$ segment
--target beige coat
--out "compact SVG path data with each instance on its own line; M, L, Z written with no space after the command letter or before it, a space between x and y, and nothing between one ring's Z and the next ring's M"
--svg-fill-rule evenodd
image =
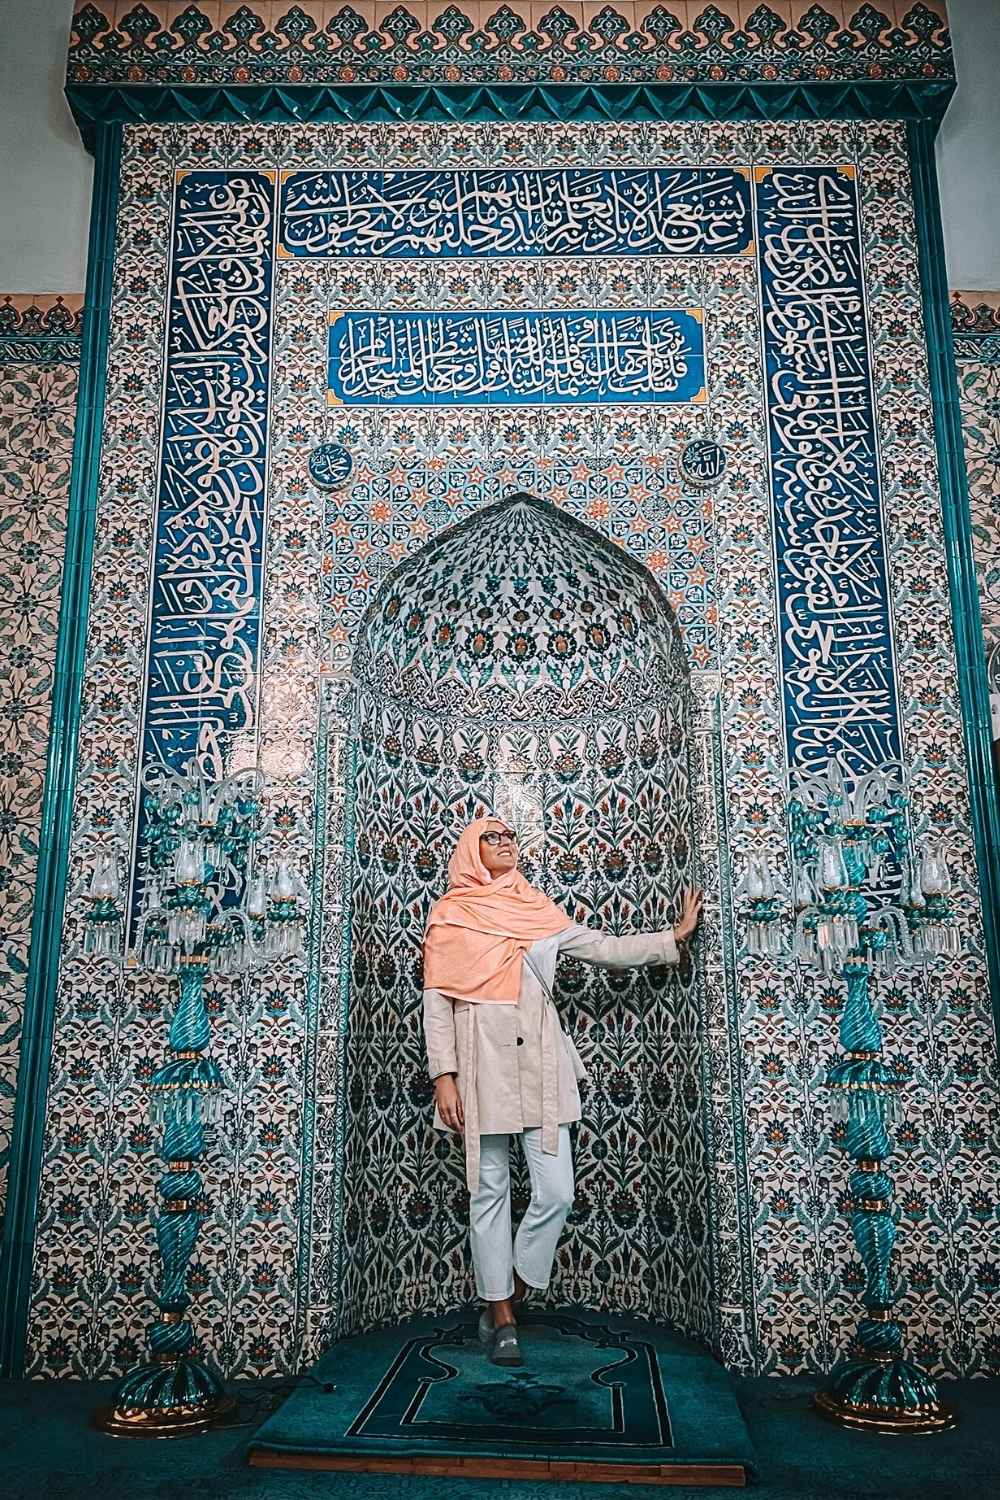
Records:
M477 1191L479 1178L480 1134L512 1133L541 1125L543 1151L558 1153L558 1125L578 1120L581 1113L578 1080L588 1076L573 1042L562 1029L551 992L557 959L562 954L608 968L626 968L679 961L672 930L617 937L575 924L558 934L537 940L529 948L517 1003L471 1002L430 987L423 992L423 1014L430 1078L455 1073L464 1109L467 1177L470 1191ZM436 1129L447 1129L436 1106L433 1123Z

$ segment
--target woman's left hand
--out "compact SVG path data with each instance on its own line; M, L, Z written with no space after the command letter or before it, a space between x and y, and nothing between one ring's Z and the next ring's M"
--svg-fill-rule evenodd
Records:
M687 888L684 892L682 910L681 915L673 928L673 934L675 941L682 941L689 937L695 930L700 919L703 899L703 893L692 888Z

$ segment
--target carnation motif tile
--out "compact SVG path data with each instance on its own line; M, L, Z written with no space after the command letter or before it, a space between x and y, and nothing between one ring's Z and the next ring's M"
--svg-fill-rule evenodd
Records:
M761 4L759 0L739 0L738 8L740 28L750 37L764 37L792 25L792 0L767 0L767 4Z
M736 0L715 7L676 0L669 4L559 4L469 5L358 3L301 7L225 2L220 5L158 4L155 10L127 4L83 7L74 19L68 66L70 82L246 84L280 81L293 86L337 82L596 81L644 81L805 78L952 77L948 36L925 6L908 8L894 27L892 9L804 3L751 6Z
M972 523L973 549L979 583L986 657L992 693L1000 692L1000 292L958 291L952 293L951 309Z
M30 944L65 541L66 513L75 424L82 297L73 295L15 294L0 296L0 913L5 939L0 957L0 1221L4 1208Z

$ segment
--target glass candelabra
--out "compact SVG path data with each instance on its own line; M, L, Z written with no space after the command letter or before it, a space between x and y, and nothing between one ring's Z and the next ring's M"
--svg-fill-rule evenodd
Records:
M187 1272L204 1212L202 1179L196 1168L205 1151L204 1126L219 1119L224 1081L218 1065L206 1054L211 1036L203 986L208 975L238 975L304 951L303 889L286 861L266 872L253 857L253 846L267 829L261 812L262 773L252 769L220 779L209 777L194 758L180 774L155 763L143 775L146 820L143 841L143 890L128 964L179 983L179 1002L169 1030L170 1055L151 1080L151 1117L163 1129L162 1155L168 1166L158 1185L163 1201L154 1226L163 1267L156 1302L158 1314L148 1333L149 1358L121 1379L111 1405L98 1415L99 1425L116 1436L168 1437L202 1432L231 1414L232 1404L215 1373L201 1360L189 1312ZM122 963L126 917L122 907L117 854L101 851L89 869L89 909L84 920L84 952Z
M889 1276L897 1225L890 1206L892 1182L884 1167L891 1148L885 1122L894 1118L902 1078L884 1061L882 1031L872 1000L872 979L959 952L960 943L949 902L950 880L943 845L928 839L918 852L908 814L909 801L902 767L893 764L860 776L848 776L833 756L819 774L796 773L787 806L791 849L791 887L785 888L762 858L752 858L742 884L748 907L748 948L752 954L793 961L843 979L847 993L839 1031L845 1055L830 1066L825 1080L833 1095L833 1114L845 1127L844 1145L854 1164L850 1179L852 1231L867 1276L852 1354L833 1370L829 1385L814 1398L819 1411L842 1425L877 1432L933 1432L954 1426L954 1415L939 1402L935 1381L903 1354L903 1328L894 1311L896 1293Z

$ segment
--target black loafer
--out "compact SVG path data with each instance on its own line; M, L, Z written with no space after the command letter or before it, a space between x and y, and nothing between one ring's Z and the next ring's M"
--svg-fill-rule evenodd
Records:
M517 1327L513 1324L502 1324L494 1332L490 1357L494 1364L506 1366L518 1366L524 1363L520 1346Z

